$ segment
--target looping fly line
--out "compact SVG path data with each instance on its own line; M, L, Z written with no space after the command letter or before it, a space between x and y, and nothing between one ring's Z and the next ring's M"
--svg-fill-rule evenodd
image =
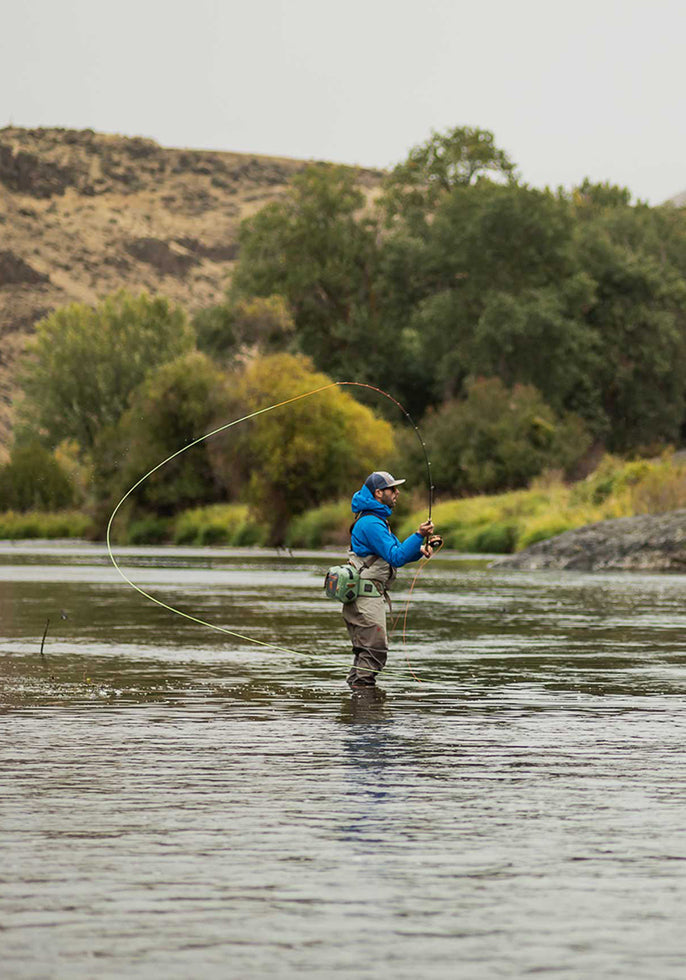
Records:
M168 604L142 589L127 576L117 562L112 551L111 540L111 530L115 517L126 500L151 476L174 459L190 449L206 440L239 424L298 401L315 395L335 387L351 386L365 388L375 391L391 400L407 418L414 429L423 451L427 471L429 494L429 520L433 501L433 488L431 478L431 466L423 439L411 416L395 398L381 389L366 383L346 381L336 381L289 398L222 425L194 440L172 454L152 468L131 487L118 502L109 519L106 531L106 544L109 557L114 567L125 582L142 596L170 612L178 615L194 623L224 634L268 648L300 657L305 656L302 652L264 641L234 631L192 615ZM317 657L317 662L341 666L341 661L330 658ZM385 667L384 672L405 672L399 668L391 668Z

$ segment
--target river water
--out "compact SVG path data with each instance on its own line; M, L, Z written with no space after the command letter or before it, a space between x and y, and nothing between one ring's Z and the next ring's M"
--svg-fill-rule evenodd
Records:
M548 974L563 978L683 978L685 971L686 841L685 576L507 572L453 556L433 558L414 587L404 640L401 622L393 638L388 671L374 694L353 694L344 686L348 648L339 609L323 597L320 581L332 555L199 549L123 549L117 552L131 579L173 607L282 649L264 647L201 627L149 602L121 581L101 546L0 544L0 971L5 978L250 978L257 977L490 978ZM401 613L413 574L403 569L394 602Z

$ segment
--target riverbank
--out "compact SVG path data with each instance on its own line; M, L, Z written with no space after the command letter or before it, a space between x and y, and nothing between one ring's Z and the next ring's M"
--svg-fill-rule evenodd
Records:
M536 480L528 489L440 502L435 504L431 514L447 548L464 553L508 555L523 552L537 544L570 532L619 519L672 513L686 507L686 461L669 453L657 460L624 461L608 455L588 478L572 485L551 477ZM151 515L129 516L125 509L118 514L112 528L112 540L119 545L172 544L198 546L218 545L235 547L267 545L270 541L269 527L255 520L246 504L220 504L186 510L168 518ZM311 549L345 546L349 540L350 504L348 497L323 505L293 518L279 544L288 548ZM85 509L57 514L37 513L0 513L0 540L68 538L102 539L103 535ZM428 503L419 492L412 507L409 494L402 496L392 524L400 539L409 535L426 516ZM636 525L636 534L641 534L641 523Z
M513 568L525 570L563 570L596 571L626 570L637 571L686 571L686 509L659 515L644 515L604 521L562 534L552 539L540 542L517 554L501 558L490 564L495 568Z

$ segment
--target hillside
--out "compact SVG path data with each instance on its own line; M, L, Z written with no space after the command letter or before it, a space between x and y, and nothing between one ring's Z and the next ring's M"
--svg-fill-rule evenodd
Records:
M0 459L5 455L11 430L11 409L17 360L37 320L55 308L73 302L93 303L119 288L163 293L192 312L220 300L237 254L237 231L241 220L281 194L289 180L307 165L307 161L212 151L164 148L151 140L61 129L24 129L9 127L0 130ZM381 173L362 170L359 182L370 191L379 184Z

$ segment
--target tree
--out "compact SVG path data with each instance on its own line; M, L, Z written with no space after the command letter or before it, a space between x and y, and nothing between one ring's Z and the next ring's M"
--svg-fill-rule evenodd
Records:
M429 397L434 402L460 395L466 377L480 373L484 343L476 344L478 324L496 295L505 303L517 304L516 297L526 291L563 289L565 281L576 272L572 247L573 220L570 205L548 193L517 185L501 186L485 181L473 186L457 186L441 200L423 234L410 239L401 231L402 241L414 243L415 268L414 303L408 302L408 324L421 338L423 350L430 351L433 368ZM397 274L389 289L396 290ZM394 250L395 232L388 247ZM424 290L415 280L423 278Z
M595 301L595 283L588 275L581 273L561 281L558 286L527 290L519 294L492 292L487 298L471 339L468 361L472 375L498 376L508 388L518 383L533 385L555 412L573 411L583 416L598 435L604 432L607 423L600 394L593 382L602 361L599 337L585 320L584 313Z
M433 131L430 139L412 148L406 160L396 166L385 182L384 204L389 218L399 213L414 226L433 211L440 200L458 186L469 186L479 179L492 176L510 182L515 180L516 166L504 151L495 145L494 136L490 131L468 127L457 127L442 133Z
M331 388L263 414L231 430L234 449L249 474L247 498L254 513L270 526L271 542L279 543L291 518L311 507L349 492L351 487L358 486L371 470L384 468L393 451L393 432L388 423L374 417L370 409L356 402L348 390L338 387ZM257 358L249 363L244 373L236 378L234 394L244 415L331 383L326 375L314 372L310 361L300 356L279 354Z
M65 439L76 439L83 451L91 451L103 427L114 425L128 406L131 394L151 369L191 348L193 335L184 312L163 297L134 296L121 292L106 299L96 308L76 304L57 310L38 324L22 379L25 400L21 412L24 424L40 432L51 447Z
M544 401L538 391L531 385L516 385L510 390L497 378L481 378L470 383L466 399L445 402L438 410L427 415L423 425L424 437L431 450L433 480L437 491L448 494L486 493L523 487L546 468L571 468L589 447L590 439L581 420L573 415L558 416ZM405 437L405 471L415 480L420 477L423 461L413 444Z
M659 261L641 247L628 245L617 236L612 226L602 217L582 226L578 234L579 259L583 269L594 280L595 297L586 314L586 322L595 333L601 356L592 382L599 393L607 423L607 444L610 451L653 450L658 446L677 441L684 418L685 403L684 378L686 366L686 281L666 260Z
M227 363L236 356L244 357L260 353L264 354L278 352L288 347L293 338L295 325L286 301L279 294L265 297L252 297L236 300L201 311L194 318L193 324L196 331L198 348L215 359Z
M375 221L363 212L366 198L357 184L355 173L346 167L311 166L294 178L288 191L281 200L268 205L241 225L239 259L232 283L231 296L232 300L279 295L286 301L295 321L299 349L312 358L319 368L334 374L351 372L367 381L376 370L378 362L393 355L385 349L392 341L378 312L375 291L375 271L378 252Z
M58 510L69 506L73 501L73 493L67 476L53 455L35 441L15 446L6 465L0 468L0 510L16 510L22 512L30 510Z
M103 430L94 450L96 478L100 499L110 510L127 490L155 466L231 417L230 399L226 391L226 377L203 353L192 351L154 369L131 395L130 406L115 426ZM135 493L132 500L133 509L150 511L167 516L186 507L219 501L233 495L220 476L222 447L208 439L180 454L150 476Z

